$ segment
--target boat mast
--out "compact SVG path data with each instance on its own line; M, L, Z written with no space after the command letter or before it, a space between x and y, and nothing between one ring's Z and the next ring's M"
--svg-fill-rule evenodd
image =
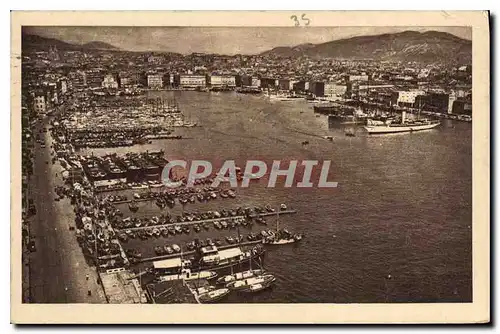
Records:
M241 252L241 245L240 234L239 225L237 225L237 233L238 247L240 250ZM241 266L241 257L239 261L238 261L239 266L239 270L240 272L242 271Z
M279 228L279 212L280 208L278 208L277 213L277 218L276 225L277 223L276 227L277 225L276 230L277 234L278 234Z

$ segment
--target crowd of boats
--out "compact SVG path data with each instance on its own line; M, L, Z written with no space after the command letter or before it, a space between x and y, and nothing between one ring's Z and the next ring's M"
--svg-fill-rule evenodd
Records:
M232 292L255 293L269 288L276 282L276 277L264 269L262 261L265 253L264 245L260 244L245 249L241 247L234 247L221 250L215 245L199 246L199 241L195 241L196 248L192 255L185 256L181 254L177 257L153 262L153 267L143 273L152 272L154 281L160 282L181 280L188 284L196 300L200 303L206 303L217 302Z
M196 298L201 303L212 303L220 301L232 292L250 293L254 293L268 289L275 283L276 277L262 269L255 269L228 275L217 278L216 274L214 272L207 280L212 280L217 279L215 284L201 287L195 289Z
M57 200L68 197L73 207L75 215L75 227L70 221L70 230L75 230L76 237L86 257L93 260L99 271L118 268L126 268L142 259L142 254L148 243L141 244L135 243L133 248L125 249L122 245L131 239L168 238L173 242L161 245L149 245L158 258L167 258L168 263L153 263L155 274L162 280L184 277L188 271L190 277L205 277L206 271L215 272L217 278L224 278L224 284L215 283L216 290L208 287L206 291L198 296L200 302L209 302L220 297L219 289L258 291L271 285L274 279L261 273L252 277L247 274L235 275L233 283L228 277L235 267L243 270L254 261L262 260L265 252L264 245L277 245L301 241L303 235L290 232L286 229L269 229L265 216L292 213L284 203L275 209L270 205L201 212L186 212L175 217L166 211L160 215L146 218L124 217L124 209L120 210L119 203L127 203L129 212L138 212L140 201L154 201L159 208L173 205L177 199L181 204L210 201L217 198L234 198L236 194L233 189L214 188L209 185L213 182L213 177L197 180L195 188L183 187L185 180L179 180L181 187L162 191L163 184L157 178L166 162L163 152L130 153L120 156L113 154L100 157L92 155L83 156L64 149L67 143L75 142L73 137L70 141L60 124L54 124L50 131L54 140L51 154L53 163L61 162L67 173L78 170L82 172L77 181L72 172L65 185L56 187ZM209 238L198 238L184 243L169 237L180 234L198 233L213 227L218 230L238 230L229 235L220 235ZM116 180L124 189L145 190L133 192L132 196L123 194L96 195L99 182L106 185L108 180ZM261 225L264 230L240 232L239 227L250 227L255 224ZM242 279L254 279L243 284ZM107 133L101 129L94 133ZM125 129L124 136L129 133ZM76 131L83 130L77 127Z
M101 98L95 101L74 103L69 114L57 116L59 135L66 141L73 144L76 149L88 147L95 148L129 146L149 143L153 140L162 139L184 139L181 135L173 135L173 127L196 127L197 123L186 119L176 102L166 102L161 99L149 99L141 97L132 99L122 98L113 99Z
M130 198L125 194L117 194L104 196L104 199L111 203L117 204L128 203L129 210L136 213L139 209L138 202L147 201L154 201L157 206L162 209L167 206L171 208L175 205L176 198L183 206L188 203L203 202L214 200L218 198L226 199L229 198L236 198L235 190L210 187L203 187L201 188L184 188L170 189L162 191L148 191L140 193L133 193L132 198ZM132 189L139 189L162 188L164 186L161 182L155 183L151 183L154 181L149 181L152 182L143 188L137 188L129 187Z
M252 232L246 235L240 234L234 235L230 235L220 238L206 238L205 240L198 238L194 240L186 242L183 248L177 244L167 244L162 246L160 245L154 247L154 253L158 256L180 253L182 248L185 251L191 251L195 250L197 246L205 247L206 246L220 246L240 244L246 242L261 242L264 244L287 244L297 242L303 238L302 234L292 233L287 230L288 229L278 230L269 229L258 232ZM186 229L183 227L175 226L171 228L164 227L157 229L153 229L152 234L146 233L146 235L158 237L162 236L164 237L181 233L186 233ZM135 258L141 258L143 255L132 251ZM123 233L117 237L122 241L126 242L127 238L123 238Z
M355 107L338 103L328 103L313 106L314 112L320 114L324 114L328 116L329 125L334 126L338 124L345 125L361 125L368 134L379 134L409 132L428 130L439 126L442 118L457 120L468 122L472 122L472 117L469 115L459 115L426 111L419 109L413 109L409 110L402 108L396 108L390 109L386 108L382 109L372 109L368 111L362 110L359 106ZM351 133L346 135L352 135ZM425 115L425 117L420 116Z
M239 226L252 226L254 219L257 224L266 225L266 220L260 215L274 213L278 216L279 212L267 205L263 207L259 206L253 208L249 207L245 208L239 207L235 209L223 209L216 211L207 211L202 213L185 211L181 214L174 217L168 212L159 216L154 216L150 218L129 217L123 218L123 212L116 208L110 214L109 220L114 229L128 230L146 229L164 225L171 225L175 227L177 223L182 230L181 232L189 233L189 225L192 225L195 230L199 227L207 229L208 224L212 223L217 229L232 228ZM282 209L283 211L288 208L283 203ZM175 232L170 233L175 235Z

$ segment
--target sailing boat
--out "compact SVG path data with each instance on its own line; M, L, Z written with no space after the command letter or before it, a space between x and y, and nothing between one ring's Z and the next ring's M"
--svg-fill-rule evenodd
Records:
M293 234L287 231L286 229L282 230L279 229L279 210L277 210L276 231L276 233L273 233L271 237L266 239L265 238L263 242L266 244L273 245L281 245L294 243L299 241L303 238L302 234Z
M220 300L226 296L231 292L228 288L220 288L218 289L214 287L216 286L200 287L198 286L199 280L194 281L196 289L195 292L197 295L197 300L203 304L208 303L212 303L216 302ZM203 271L200 271L199 274L203 273Z
M219 284L223 284L225 285L235 281L242 280L249 278L256 277L264 274L266 270L260 269L252 270L252 261L251 258L249 263L250 267L249 270L244 271L235 273L233 271L233 266L231 266L231 274L229 275L223 276L217 279L216 283ZM238 245L241 245L241 238L239 238L239 226L238 228ZM241 270L241 262L238 263L239 270Z

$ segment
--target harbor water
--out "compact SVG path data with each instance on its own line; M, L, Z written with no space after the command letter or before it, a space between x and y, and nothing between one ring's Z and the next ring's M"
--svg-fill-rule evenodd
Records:
M316 188L318 173L313 173L314 188L284 187L284 178L279 178L275 188L267 188L267 178L251 183L249 188L236 190L237 199L220 199L207 203L187 204L183 209L178 203L171 214L183 211L199 211L270 204L275 207L284 202L298 213L279 217L280 226L305 235L299 244L267 248L264 267L278 278L272 289L249 296L231 294L225 302L296 303L454 302L472 301L472 124L446 120L436 129L416 133L374 136L367 136L357 127L355 137L345 137L344 128L330 128L326 116L316 116L311 105L304 101L272 102L265 97L242 95L233 93L171 92L149 92L169 100L175 99L187 118L197 122L200 127L176 129L175 133L190 138L181 140L158 140L150 144L111 149L93 149L94 154L138 152L148 150L164 150L166 159L209 160L217 169L226 160L233 160L243 169L247 160L261 160L271 164L273 160L305 160L332 161L328 180L338 182L337 188ZM141 203L137 216L160 214L161 210L152 203ZM208 232L202 231L200 237L236 235L235 231L218 231L212 228ZM145 255L153 256L154 241L130 240L127 248L133 243L149 244ZM272 228L276 218L268 218L268 228ZM130 214L125 203L122 211ZM333 140L326 140L323 136L332 136ZM186 241L195 237L185 236Z

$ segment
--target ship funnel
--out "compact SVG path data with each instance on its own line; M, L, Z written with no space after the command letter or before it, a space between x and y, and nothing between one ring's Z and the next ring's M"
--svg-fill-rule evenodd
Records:
M405 123L406 119L406 112L404 111L402 111L402 118L401 122L404 123Z

